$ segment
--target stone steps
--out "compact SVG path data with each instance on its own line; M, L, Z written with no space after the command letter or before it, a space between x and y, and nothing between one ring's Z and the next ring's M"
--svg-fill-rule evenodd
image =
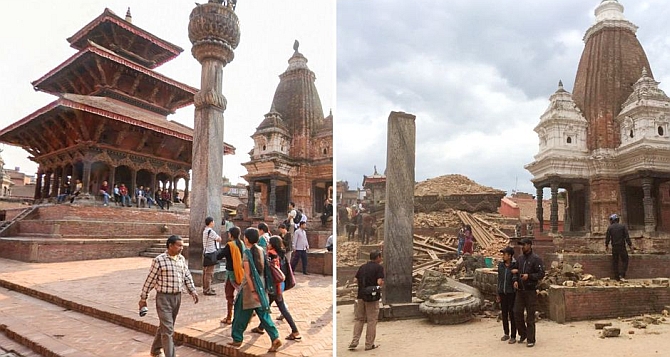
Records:
M3 322L0 328L4 335L16 343L26 347L34 352L33 356L57 357L64 356L90 357L97 356L148 356L153 336L130 329L67 309L15 292L0 287L0 315ZM176 349L179 356L188 357L210 356L208 354L190 347L181 346Z

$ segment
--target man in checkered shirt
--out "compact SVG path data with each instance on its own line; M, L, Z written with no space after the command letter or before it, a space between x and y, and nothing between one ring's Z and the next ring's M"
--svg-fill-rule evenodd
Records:
M181 254L183 247L183 242L181 236L173 235L168 238L166 243L167 251L153 259L150 271L141 291L139 305L140 309L147 306L147 300L150 290L155 288L157 292L156 297L156 310L160 321L160 325L153 342L151 349L151 356L175 357L175 351L173 339L174 325L181 303L181 296L184 284L197 305L199 300L193 280L185 259Z

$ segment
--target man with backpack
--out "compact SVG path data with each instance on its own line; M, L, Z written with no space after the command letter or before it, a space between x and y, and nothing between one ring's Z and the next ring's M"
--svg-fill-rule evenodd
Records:
M379 312L379 301L381 298L381 293L380 289L384 282L384 269L381 264L382 260L382 253L378 250L373 250L370 254L370 260L359 268L355 277L358 287L357 299L355 302L355 322L352 341L349 346L349 350L354 350L358 345L363 330L363 326L367 321L367 326L365 344L365 351L378 348L380 346L374 344L376 333L376 328Z

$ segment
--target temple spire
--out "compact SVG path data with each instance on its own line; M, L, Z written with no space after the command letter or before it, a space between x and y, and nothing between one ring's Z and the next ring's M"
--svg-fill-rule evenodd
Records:
M125 17L125 21L130 22L128 23L132 23L132 17L130 9L130 7L128 7L127 10Z

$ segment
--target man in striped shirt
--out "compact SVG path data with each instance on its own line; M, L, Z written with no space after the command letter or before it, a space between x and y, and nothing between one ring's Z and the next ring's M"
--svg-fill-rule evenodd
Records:
M161 347L165 357L175 357L175 351L173 339L174 325L181 303L181 296L184 284L196 304L199 300L193 280L185 259L181 254L183 243L181 236L173 235L168 238L166 243L167 251L153 259L150 271L141 291L139 305L140 309L147 306L147 300L150 290L155 288L157 292L156 297L156 310L160 321L160 325L153 342L151 349L151 356L162 356Z

